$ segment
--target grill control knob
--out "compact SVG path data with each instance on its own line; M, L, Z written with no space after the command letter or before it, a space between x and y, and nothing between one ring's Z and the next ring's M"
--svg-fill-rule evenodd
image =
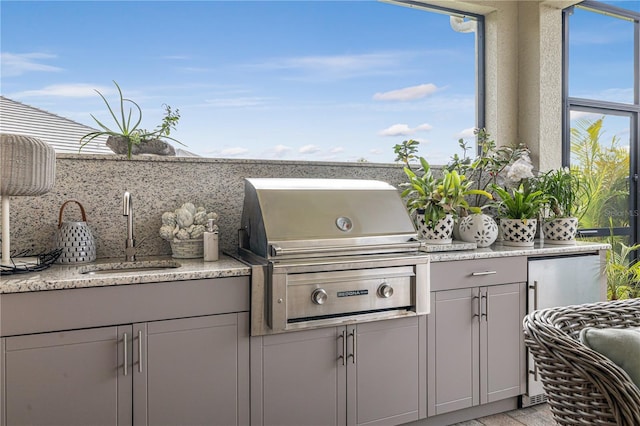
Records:
M324 289L318 288L313 291L311 295L312 302L317 305L321 305L325 303L328 297L327 293Z
M384 298L390 298L393 294L394 290L391 286L385 283L382 283L378 288L377 292L379 297Z

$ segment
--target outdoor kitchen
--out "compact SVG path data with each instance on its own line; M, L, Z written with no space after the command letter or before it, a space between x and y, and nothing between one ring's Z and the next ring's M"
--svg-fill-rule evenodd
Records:
M164 425L169 426L437 426L640 425L640 243L640 161L640 11L634 2L614 0L384 0L380 1L3 2L0 143L1 254L0 271L0 426ZM142 21L162 24L146 26L131 37ZM101 27L92 16L112 23Z
M81 425L93 419L125 418L132 413L155 425L163 418L191 424L399 424L419 420L425 425L446 424L517 408L527 391L528 370L520 323L528 309L527 300L538 300L527 280L527 261L541 256L559 259L595 258L600 266L606 244L544 245L540 242L530 249L494 245L485 249L458 242L446 247L426 247L421 244L397 191L402 169L393 165L241 161L152 157L127 159L95 155L58 155L55 187L44 196L12 198L12 245L43 250L49 247L58 224L57 210L70 198L82 202L97 245L98 261L86 264L54 265L43 271L3 276L0 288L0 330L4 349L2 378L7 394L2 417L6 424L66 422L70 411ZM171 259L171 246L158 235L163 211L190 201L220 215L220 260ZM86 386L74 387L73 398L59 391L55 380L30 382L22 373L30 375L34 363L50 366L52 377L72 367L77 356L94 360L82 369L88 378L105 361L119 374L97 387L112 395L100 402L89 396ZM122 214L123 192L131 193L137 258L124 270L128 218ZM475 372L476 333L459 322L475 323L490 363ZM597 265L594 292L584 297L604 299L604 284ZM95 412L75 413L75 397L95 406ZM121 380L132 380L133 395L122 392ZM147 185L182 176L170 185ZM78 212L68 210L65 220L77 220ZM56 396L58 410L51 410L50 395ZM197 398L188 390L200 382ZM168 349L176 344L182 349L177 355ZM183 340L199 329L196 340ZM90 342L103 342L99 353ZM216 344L202 347L201 338ZM137 407L141 402L149 407L142 412Z

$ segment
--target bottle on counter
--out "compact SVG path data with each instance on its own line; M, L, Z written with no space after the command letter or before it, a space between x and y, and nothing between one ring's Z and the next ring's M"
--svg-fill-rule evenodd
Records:
M207 230L203 233L204 245L204 261L216 261L219 259L218 226L216 225L214 219L208 219L207 226Z

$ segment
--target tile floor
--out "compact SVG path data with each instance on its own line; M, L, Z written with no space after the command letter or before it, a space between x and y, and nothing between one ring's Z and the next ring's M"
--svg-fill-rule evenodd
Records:
M522 425L529 426L551 426L556 424L549 409L547 404L538 404L530 407L490 416L455 424L454 426L518 426Z

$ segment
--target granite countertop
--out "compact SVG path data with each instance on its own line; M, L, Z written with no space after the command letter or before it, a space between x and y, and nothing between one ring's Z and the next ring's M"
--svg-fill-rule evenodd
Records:
M432 262L481 259L492 258L516 256L548 256L574 254L594 252L600 250L608 250L612 247L608 244L583 242L577 242L571 245L560 245L546 244L542 241L536 240L533 247L513 247L504 245L500 243L496 243L489 247L469 250L434 252L430 253L430 258Z
M90 263L71 265L61 265L55 264L49 268L42 271L3 276L0 280L0 294L37 291L135 284L213 278L219 278L239 276L249 276L251 272L250 267L243 263L226 255L221 255L219 260L214 262L205 262L201 259L173 259L169 257L154 257L142 258L132 264L125 262L121 258L103 259ZM111 272L107 274L98 274L84 273L107 267L114 269L125 268L133 266L143 266L148 268L141 270L128 270L120 272ZM160 269L149 269L156 266L168 263L177 263L180 267Z
M3 276L0 281L0 294L79 288L151 283L160 282L241 276L250 276L251 268L238 260L222 254L220 260L215 262L205 262L201 259L173 259L169 257L153 257L141 259L132 265L120 259L103 259L92 263L72 265L55 265L43 271ZM584 253L610 249L609 244L588 243L578 242L574 245L551 245L536 241L534 247L510 247L497 243L487 248L476 248L472 245L457 242L446 247L427 247L422 250L428 252L432 262L464 260L517 256L540 256ZM107 274L89 273L107 267L111 269L127 268L133 266L145 266L147 269L112 272ZM173 262L180 264L177 268L151 269L156 266Z

